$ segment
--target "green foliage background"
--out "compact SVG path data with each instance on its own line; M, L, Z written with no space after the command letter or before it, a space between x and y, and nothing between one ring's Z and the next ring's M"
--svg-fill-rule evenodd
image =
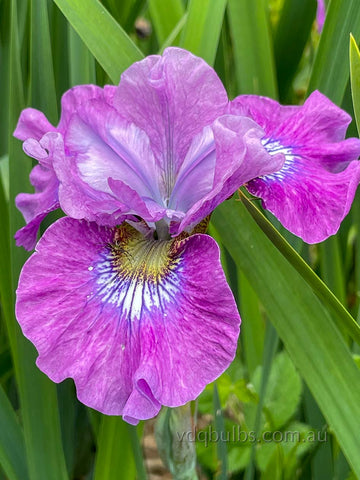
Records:
M354 34L351 53L354 109L360 119L360 61L356 43L360 38L360 11L358 0L329 0L324 31L319 35L315 22L316 0L102 0L0 0L0 82L2 98L0 113L0 288L1 310L0 347L0 479L20 480L111 479L145 479L151 474L142 447L144 424L133 428L117 417L105 417L78 403L71 380L57 386L35 368L36 351L21 334L13 310L18 274L28 254L14 245L13 234L24 222L14 205L15 194L31 190L28 177L32 164L12 135L21 110L28 105L42 110L53 123L57 123L61 94L73 85L84 83L118 83L121 73L133 62L173 44L189 49L215 67L231 97L245 93L263 94L287 103L299 103L316 88L353 115L350 85L349 34ZM359 370L360 214L359 197L337 235L320 245L309 247L283 229L274 218L264 216L258 203L242 195L226 202L214 212L209 232L221 244L223 264L241 312L243 323L237 358L227 372L213 385L209 385L192 408L196 415L199 434L195 449L189 448L186 462L173 463L174 448L181 449L172 436L176 418L164 412L159 443L166 428L169 448L165 449L165 460L176 478L290 479L360 479L360 374ZM240 431L249 434L243 442L226 436L228 432ZM264 441L264 432L275 433L281 441ZM210 427L223 434L214 442L209 436ZM300 432L297 440L282 437L288 432ZM358 135L354 121L348 134ZM259 441L249 441L251 431Z

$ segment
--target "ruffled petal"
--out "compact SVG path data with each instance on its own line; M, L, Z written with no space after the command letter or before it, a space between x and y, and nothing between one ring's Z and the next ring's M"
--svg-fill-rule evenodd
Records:
M314 162L298 158L293 165L275 175L253 180L247 186L250 193L261 198L264 207L274 214L287 229L308 243L318 243L335 234L338 230L342 221L349 211L355 195L357 187L360 181L360 161L354 161L342 172L334 174L322 168Z
M271 99L249 95L240 96L232 101L229 108L232 114L245 115L255 120L259 125L263 127L267 137L278 141L284 145L295 147L307 144L314 144L336 142L344 140L347 128L351 121L351 117L343 110L318 91L314 91L307 99L303 106L283 106ZM291 139L291 144L283 141Z
M176 176L195 136L202 131L205 126L209 125L220 115L224 114L228 101L226 91L214 70L203 60L184 50L172 47L165 50L162 56L150 56L139 62L135 63L122 74L120 83L113 103L120 113L148 134L153 152L170 185L170 191L163 192L165 198L169 198L169 194L175 182Z
M16 314L25 336L33 342L39 353L37 364L53 381L59 382L68 377L74 378L79 400L89 406L109 415L123 415L126 421L133 423L156 415L161 405L178 406L195 398L207 384L219 376L231 362L235 355L240 320L235 303L221 267L218 248L214 240L205 235L195 235L180 241L156 241L145 237L128 225L112 229L63 217L48 228L37 245L36 251L23 267L17 292Z
M231 115L226 115L216 120L212 126L214 135L216 158L213 187L210 192L193 205L186 213L180 224L171 224L171 233L175 236L184 230L189 231L198 223L215 209L219 204L230 196L242 185L257 176L275 172L281 168L285 160L284 154L269 156L262 146L261 140L264 135L263 129L250 118Z
M64 151L62 138L60 134L53 132L44 135L39 142L33 139L26 140L24 143L24 149L26 153L39 161L39 165L36 165L32 170L30 176L30 182L35 188L35 193L20 193L16 198L16 205L23 215L27 225L18 231L15 236L17 245L29 250L33 249L36 243L37 232L42 221L49 212L59 208L58 191L59 182L51 165L56 158L60 163L64 157Z
M108 85L103 88L91 84L89 85L81 85L73 87L63 94L61 101L61 118L58 126L58 130L64 133L67 128L72 116L84 107L89 101L96 100L103 102L105 104L112 105L113 98L117 87Z
M48 132L54 131L57 129L52 125L50 124L43 113L35 109L31 108L27 108L22 111L19 118L14 134L15 137L21 140L26 140L30 138L34 139L38 141Z
M24 248L29 251L34 249L37 241L37 234L40 227L41 223L45 218L47 214L59 207L59 204L55 203L47 210L45 210L33 217L33 219L26 225L17 231L14 236L16 243L18 247L22 246Z
M336 233L343 218L347 215L354 197L359 180L359 162L355 160L360 156L360 140L355 138L344 140L347 127L352 118L318 91L311 94L302 107L283 107L273 100L252 96L239 97L231 104L230 109L233 113L250 116L264 128L262 147L267 153L269 158L283 153L286 160L283 166L279 171L269 175L262 175L248 183L248 188L251 193L262 198L264 207L272 212L286 228L309 243L317 243Z
M141 215L139 210L160 211L161 207L155 208L156 201L161 202L158 186L157 167L146 134L134 125L121 118L115 110L103 101L91 100L79 107L69 120L65 134L65 146L67 153L66 161L53 165L61 183L59 194L62 207L67 214L74 218L84 218L90 221L97 221L102 224L115 225L119 222L119 215L132 214ZM157 221L158 216L147 215L147 221ZM109 178L113 181L113 189L109 184ZM136 207L129 197L136 200ZM118 188L123 184L123 189Z
M275 131L278 126L287 121L290 116L296 113L299 108L298 106L285 106L281 105L276 101L267 97L252 95L240 95L230 102L228 109L230 114L250 117L263 128L266 133Z

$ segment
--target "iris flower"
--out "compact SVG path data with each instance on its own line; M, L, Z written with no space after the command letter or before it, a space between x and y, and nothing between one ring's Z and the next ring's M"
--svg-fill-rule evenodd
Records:
M120 415L131 424L155 416L162 405L176 407L196 398L206 385L218 377L232 361L236 350L240 319L235 302L222 270L217 243L205 234L208 217L216 206L245 184L251 192L263 197L267 207L271 202L259 185L270 184L269 190L278 201L286 196L277 184L287 180L290 169L295 171L289 194L298 187L300 201L318 201L318 195L302 196L301 183L313 188L312 180L305 177L319 171L310 166L314 147L298 132L296 118L308 107L279 107L275 102L259 97L241 97L229 103L224 87L212 68L189 52L176 48L167 48L162 56L151 56L132 65L122 76L118 87L78 86L63 95L60 123L54 128L38 110L25 109L14 134L24 142L24 151L39 162L30 175L35 194L19 194L17 204L28 224L16 234L17 243L29 249L34 248L38 227L48 212L60 207L66 215L47 228L21 272L17 294L16 315L24 333L38 349L37 366L57 383L69 377L74 379L80 401L106 414ZM327 115L320 113L318 131L325 143L326 155L319 151L322 174L349 181L342 189L348 192L347 203L335 220L339 223L348 209L358 181L357 168L348 163L360 154L358 142L338 143L344 132L344 116L320 126ZM276 128L277 120L285 121L295 119L288 132ZM335 188L335 201L345 200ZM296 172L304 167L304 174Z
M283 106L268 98L243 94L230 103L230 113L249 116L263 128L262 149L267 152L269 160L274 156L282 155L284 164L279 171L252 180L246 185L250 193L262 199L263 207L271 211L286 228L309 243L321 242L338 231L340 224L349 211L360 180L360 162L357 160L360 154L360 140L355 138L344 139L351 117L317 90L308 97L303 106Z
M205 231L201 221L240 185L257 175L264 175L279 167L279 162L258 151L261 143L255 121L240 116L228 124L226 114L228 103L226 92L215 72L202 60L181 49L169 48L161 56L151 56L133 65L123 74L119 87L79 86L67 92L62 99L62 114L58 127L51 126L41 112L29 108L22 113L15 135L24 140L24 151L39 161L30 176L37 193L18 195L17 205L23 211L28 224L17 236L18 242L31 247L39 224L48 211L60 205L66 215L47 229L22 271L17 294L16 314L24 333L35 345L39 353L36 365L56 383L70 376L75 380L78 398L84 403L106 414L121 415L131 423L156 415L162 405L177 406L195 398L207 384L220 375L234 358L240 323L237 308L221 267L218 248L214 240L201 232Z

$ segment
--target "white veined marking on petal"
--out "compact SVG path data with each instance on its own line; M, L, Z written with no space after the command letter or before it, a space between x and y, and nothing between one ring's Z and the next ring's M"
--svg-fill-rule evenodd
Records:
M275 155L281 153L285 156L285 161L283 167L277 172L260 177L269 180L284 180L287 174L291 174L295 172L295 158L300 157L294 153L294 149L291 147L286 147L279 142L278 140L274 140L270 138L264 138L260 141L270 155Z
M93 266L89 266L88 269L90 271L92 271L94 267Z
M96 282L100 288L97 294L101 296L103 302L110 303L121 309L124 314L132 321L137 319L141 319L144 311L150 311L154 308L163 311L163 316L168 316L164 310L167 304L174 300L180 289L180 282L179 273L181 269L178 267L176 272L170 271L162 278L157 282L150 280L140 280L137 278L123 278L114 268L110 259L105 259L97 265L97 278Z

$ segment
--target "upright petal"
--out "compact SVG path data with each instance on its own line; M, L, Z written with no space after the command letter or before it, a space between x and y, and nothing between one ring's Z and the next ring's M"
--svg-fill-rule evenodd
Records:
M212 128L208 125L199 134L195 136L177 175L176 181L169 200L169 208L185 212L206 195L213 189L216 163L216 158L214 136Z
M228 101L226 92L220 80L214 70L201 59L184 50L172 47L165 50L162 56L150 56L141 61L134 64L123 73L114 101L114 105L122 115L147 133L156 159L163 173L163 198L169 199L178 173L189 149L193 138L225 111Z
M207 384L221 374L230 363L235 354L240 321L232 294L226 282L219 259L219 248L209 236L196 234L183 240L157 241L143 236L126 224L114 230L63 217L47 229L21 273L17 295L16 315L24 333L35 345L39 353L37 364L53 381L59 382L68 377L74 377L78 398L87 405L109 415L122 415L130 424L156 415L162 405L177 406L195 398Z

